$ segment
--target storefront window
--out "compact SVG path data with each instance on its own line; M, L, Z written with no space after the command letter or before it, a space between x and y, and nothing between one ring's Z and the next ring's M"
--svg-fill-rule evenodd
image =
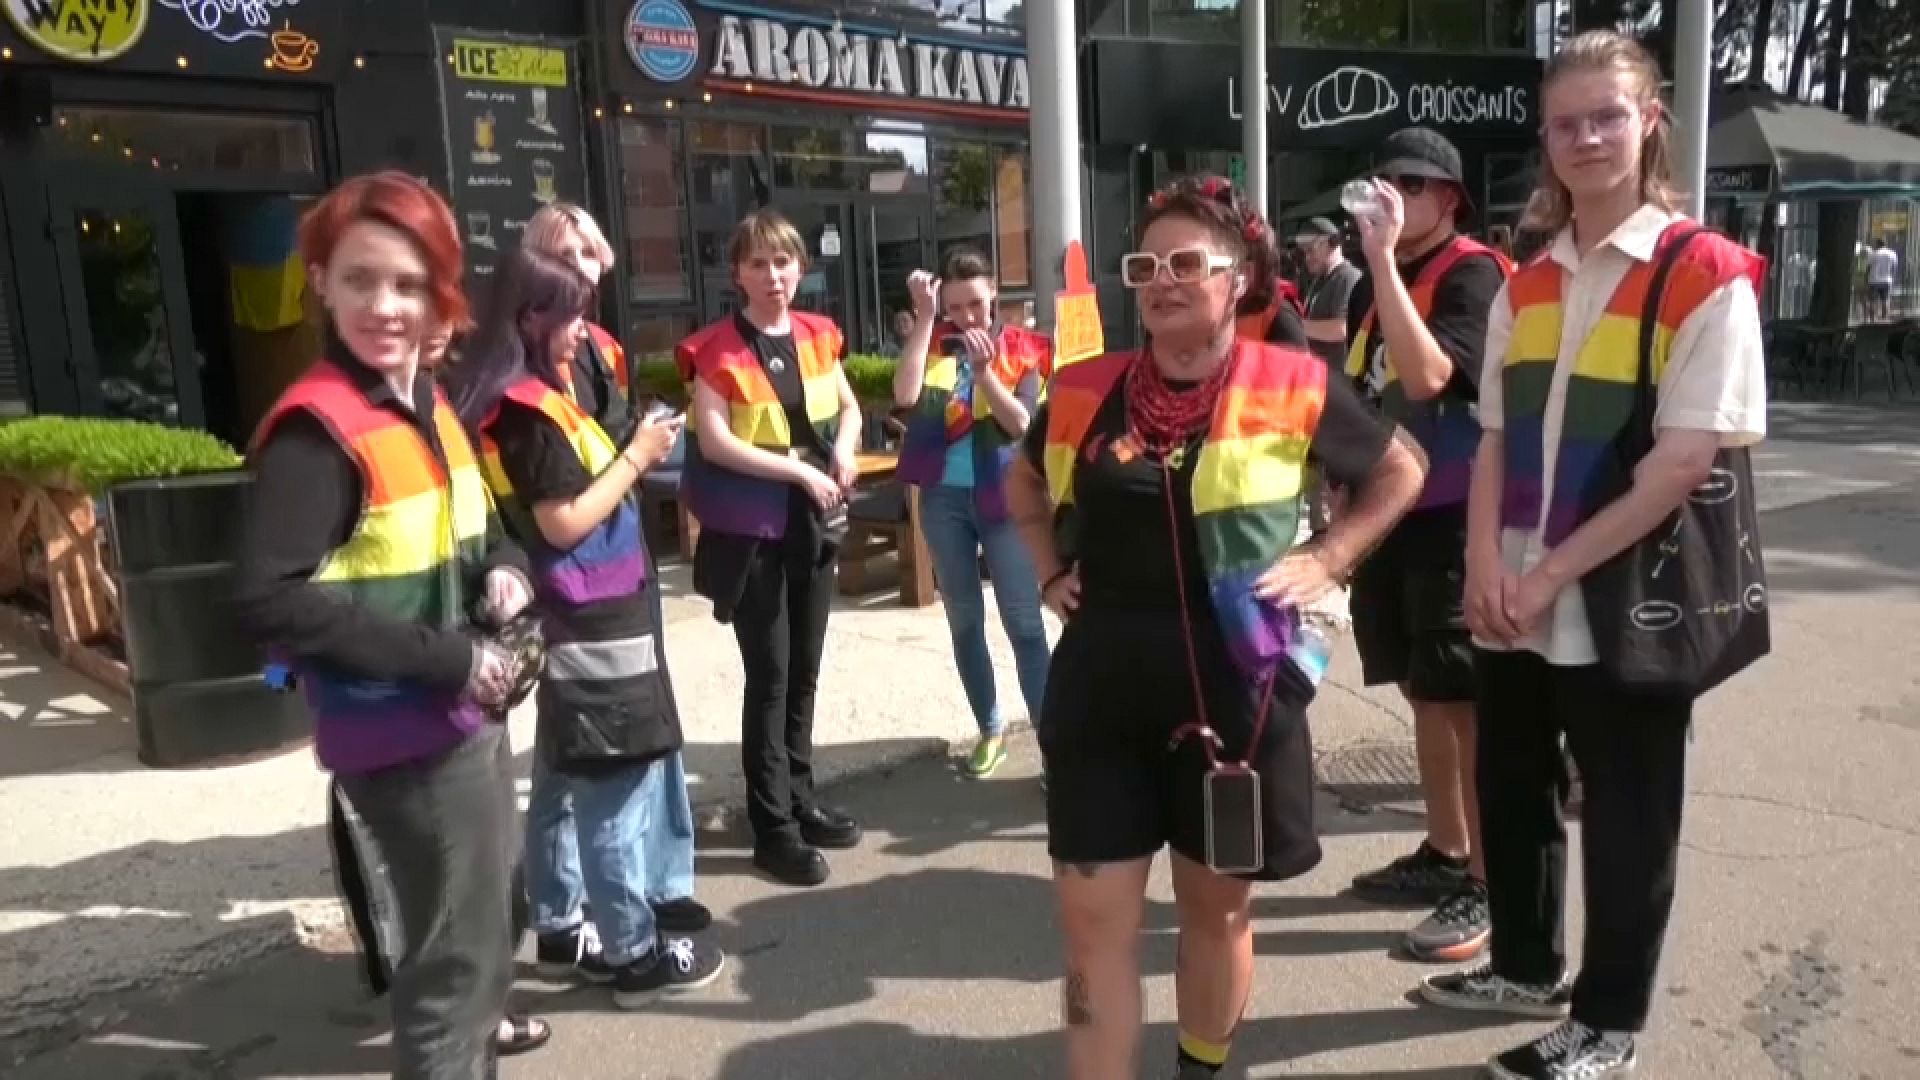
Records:
M1024 37L1026 28L1026 0L985 0L985 29L991 33L998 33Z
M1149 31L1152 37L1179 40L1234 40L1240 24L1239 0L1149 0Z
M777 187L803 190L884 194L924 194L927 190L927 146L925 136L904 133L826 128L782 127L774 127L771 138L774 180Z
M733 292L728 248L735 225L749 211L770 201L770 185L765 163L765 129L762 125L701 121L686 125L695 260L708 302Z
M691 295L685 258L682 169L677 143L677 125L662 119L622 119L619 129L624 208L624 250L619 253L630 299L640 303L685 302Z
M1415 48L1465 51L1481 49L1484 45L1486 0L1417 0L1409 5L1411 17L1411 43Z
M995 223L1000 283L1005 288L1023 288L1031 285L1031 216L1029 202L1029 163L1025 150L1000 149L997 154L995 177Z
M1525 50L1532 47L1530 10L1540 6L1529 0L1487 0L1487 13L1490 48L1500 50ZM1551 23L1550 16L1545 22Z
M1282 27L1292 27L1295 40L1303 44L1362 48L1403 47L1408 43L1408 0L1280 0L1282 7ZM1418 7L1430 0L1414 0L1412 7Z
M941 140L935 143L936 171L940 179L936 187L935 218L936 251L939 262L943 263L951 250L963 247L991 253L993 241L992 214L995 181L993 147L989 144Z
M638 314L629 325L624 344L637 360L669 360L674 347L696 329L694 316L688 312L650 313Z
M55 110L51 144L60 155L102 163L114 162L144 169L193 172L238 171L313 174L316 170L313 125L306 118L114 107L64 106Z

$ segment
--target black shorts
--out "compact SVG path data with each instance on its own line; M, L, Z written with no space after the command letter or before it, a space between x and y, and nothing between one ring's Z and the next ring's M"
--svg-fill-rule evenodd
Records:
M1441 704L1474 701L1473 651L1464 613L1465 546L1465 507L1450 507L1415 512L1404 519L1354 573L1351 601L1354 634L1366 685L1402 684L1411 700Z
M1111 863L1151 857L1166 847L1204 865L1206 854L1202 783L1209 763L1198 739L1168 748L1174 730L1195 719L1194 691L1177 614L1096 612L1084 610L1069 621L1053 656L1038 735L1046 766L1049 855L1065 863ZM1253 765L1260 775L1265 868L1251 879L1277 881L1302 875L1318 865L1322 854L1314 829L1312 748L1303 704L1277 689ZM1245 748L1260 695L1234 667L1216 630L1209 626L1195 637L1209 720L1226 744L1226 760L1238 760Z

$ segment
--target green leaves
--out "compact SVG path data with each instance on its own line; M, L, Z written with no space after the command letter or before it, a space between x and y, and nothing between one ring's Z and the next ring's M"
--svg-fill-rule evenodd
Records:
M863 402L883 400L891 404L896 361L892 358L870 354L852 354L847 357L843 365L856 397ZM685 403L686 393L671 357L664 354L656 354L637 359L635 375L639 389L638 397L654 396L670 402Z
M0 472L46 486L72 488L97 494L122 481L239 468L243 463L241 456L225 442L205 432L179 429L140 421L50 415L33 417L0 424Z

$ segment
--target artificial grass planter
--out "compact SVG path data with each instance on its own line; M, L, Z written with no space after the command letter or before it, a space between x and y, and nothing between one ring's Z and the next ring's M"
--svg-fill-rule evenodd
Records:
M242 465L242 457L228 444L205 432L179 429L140 421L60 416L41 416L0 424L0 472L31 484L98 495L124 481L235 469Z
M856 398L863 402L885 401L891 403L896 362L893 358L871 354L851 354L843 364ZM649 395L684 405L686 391L671 357L663 353L639 358L636 362L635 376L643 397Z

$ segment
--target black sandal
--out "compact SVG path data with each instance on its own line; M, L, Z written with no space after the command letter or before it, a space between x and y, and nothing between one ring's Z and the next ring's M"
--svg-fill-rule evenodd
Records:
M543 1047L552 1037L552 1028L546 1021L525 1014L508 1013L496 1027L496 1047L498 1055L504 1057L521 1055ZM510 1034L504 1036L500 1033L502 1024Z

